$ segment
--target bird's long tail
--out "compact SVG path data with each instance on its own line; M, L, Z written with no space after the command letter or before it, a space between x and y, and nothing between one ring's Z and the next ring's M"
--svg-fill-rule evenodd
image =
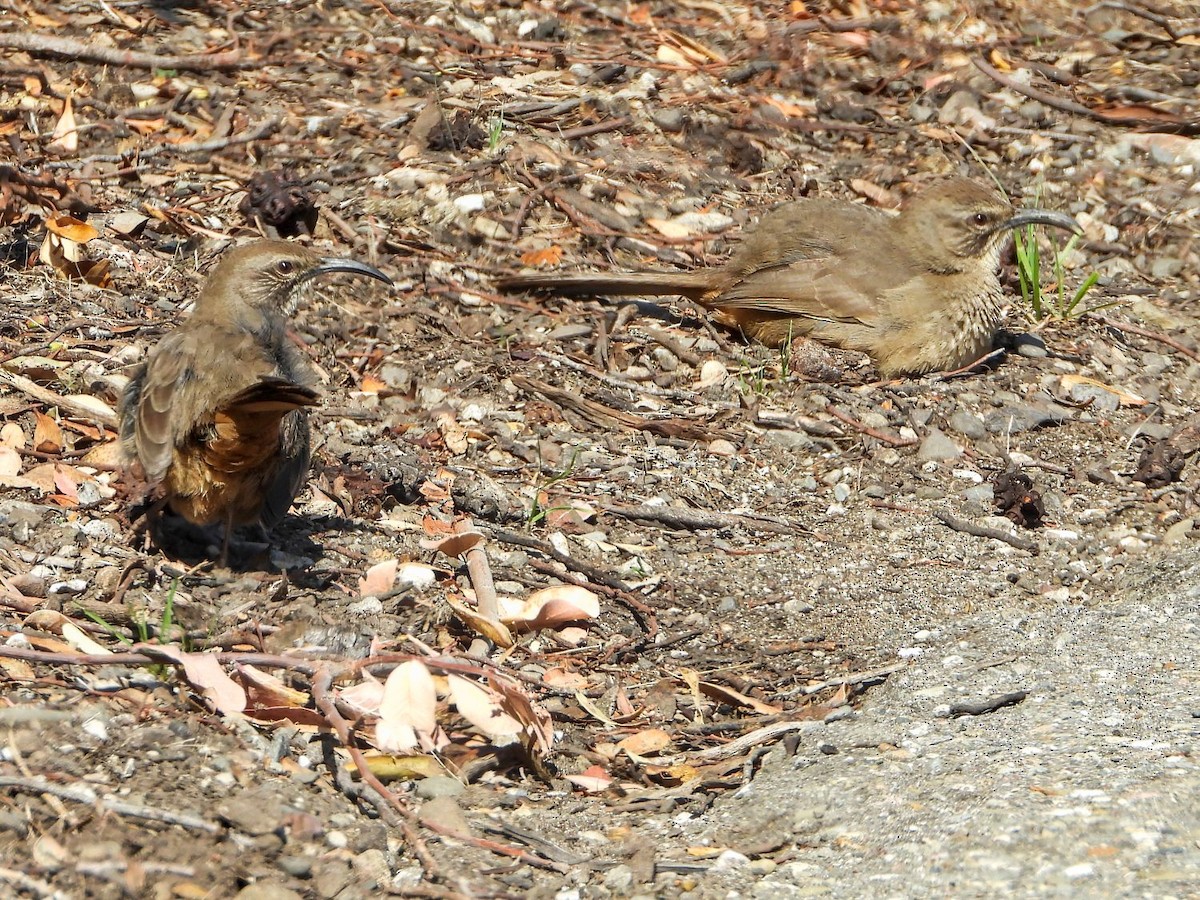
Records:
M525 274L498 278L496 284L503 291L547 291L567 296L596 296L607 295L630 296L659 296L680 295L697 301L711 290L711 278L704 272L641 272L625 274Z

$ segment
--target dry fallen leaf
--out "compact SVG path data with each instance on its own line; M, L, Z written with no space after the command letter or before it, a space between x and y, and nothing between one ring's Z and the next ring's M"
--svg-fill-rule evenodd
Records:
M48 218L45 223L47 231L75 244L83 244L96 238L99 233L96 228L67 214L59 214ZM74 260L80 257L68 257Z
M509 596L500 596L499 601L500 618L507 625L529 629L552 628L569 623L597 618L600 611L598 596L579 585L556 585L536 591L523 601Z
M515 641L510 631L502 622L493 620L485 616L451 596L447 596L445 600L462 622L467 625L477 633L503 648L508 648L514 645Z
M629 736L618 742L617 747L633 757L640 757L653 753L657 753L668 747L671 742L671 736L663 729L648 728Z
M563 253L563 248L557 245L553 245L549 247L527 251L520 258L523 265L531 267L547 267L557 265L561 260Z
M375 732L375 744L382 751L392 753L406 752L419 746L426 751L436 750L434 738L438 728L436 715L437 697L434 681L429 669L419 660L411 660L398 665L386 679Z
M457 557L465 554L483 541L484 535L477 531L452 532L441 538L422 539L419 543L423 549L438 551L448 556Z
M238 713L245 711L247 700L245 690L226 673L215 655L207 653L187 653L169 645L161 644L154 647L156 653L167 656L182 665L184 674L190 684L201 690L217 710L225 714Z
M35 450L42 453L57 454L61 452L64 446L62 432L57 422L51 417L35 410L36 421L33 444Z
M501 705L499 695L494 691L464 677L451 673L448 677L451 698L460 715L486 736L493 739L511 738L520 735L523 730L521 723L504 711Z
M392 558L376 564L369 568L364 578L360 579L358 584L360 597L371 596L380 596L390 591L395 581L398 569L398 560Z
M47 148L61 154L67 155L76 153L78 149L78 131L73 111L72 97L69 93L64 102L63 111L57 123Z

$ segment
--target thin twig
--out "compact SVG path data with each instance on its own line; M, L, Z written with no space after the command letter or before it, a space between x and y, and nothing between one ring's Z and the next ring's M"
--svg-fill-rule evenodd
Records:
M93 788L78 784L71 785L59 784L40 778L30 778L0 775L0 787L35 793L43 793L74 802L91 806L122 816L158 821L212 834L220 833L221 826L200 817L149 806L140 805L99 796Z
M806 527L779 518L716 512L672 506L623 506L608 504L600 504L600 510L629 519L654 522L672 527L693 530L705 530L742 527L755 530L781 534L811 533Z
M63 409L75 416L115 429L118 424L117 415L102 400L86 395L61 395L39 385L31 380L0 367L0 381L43 403Z
M1039 545L1035 542L1017 535L1002 530L979 525L959 519L943 511L934 511L934 516L941 522L954 530L975 536L999 540L1019 549L1024 550L1034 555L1038 554L1040 550Z
M163 55L107 47L66 38L26 32L0 33L0 48L16 49L37 57L53 57L76 61L96 62L108 65L148 69L203 71L246 68L260 65L261 61L247 59L240 51L209 54Z
M830 403L825 409L827 413L851 426L860 432L894 446L910 446L919 442L915 439L901 438L877 430L855 419Z
M1164 344L1187 356L1195 361L1200 361L1200 352L1187 347L1177 340L1165 334L1148 330L1132 324L1119 322L1104 316L1095 317L1106 325L1120 331L1141 336Z

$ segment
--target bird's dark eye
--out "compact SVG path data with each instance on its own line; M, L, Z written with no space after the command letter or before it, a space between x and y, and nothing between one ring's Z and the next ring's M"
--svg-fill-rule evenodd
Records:
M972 216L971 220L974 225L983 226L989 224L990 218L988 214L984 212L977 212Z
M276 264L276 271L282 275L291 275L296 267L293 261L284 259L286 260L279 260Z

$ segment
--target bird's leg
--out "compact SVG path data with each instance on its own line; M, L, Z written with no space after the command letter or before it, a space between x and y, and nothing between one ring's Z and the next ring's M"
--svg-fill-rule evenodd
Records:
M147 507L138 521L134 524L131 543L141 537L145 538L143 552L148 551L152 542L157 542L154 535L159 526L162 516L162 512L169 501L169 497L162 497Z
M220 554L218 558L218 565L224 568L228 568L229 550L234 528L233 515L232 510L227 514L223 527L223 539Z

